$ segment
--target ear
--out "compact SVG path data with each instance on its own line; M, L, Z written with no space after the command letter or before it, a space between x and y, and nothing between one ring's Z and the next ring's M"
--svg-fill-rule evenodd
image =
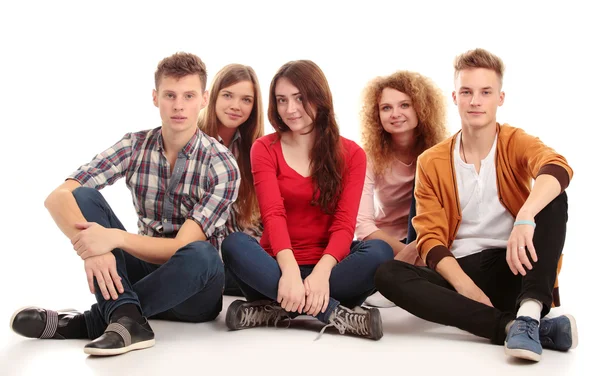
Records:
M156 90L157 89L153 89L152 93L153 103L157 108L158 106L158 94Z
M502 106L504 102L505 94L505 92L501 91L500 93L500 97L499 106Z
M201 108L203 108L207 106L209 95L209 90L205 90L202 96L202 99Z
M457 91L453 91L452 94L453 103L456 105L457 105L456 92Z

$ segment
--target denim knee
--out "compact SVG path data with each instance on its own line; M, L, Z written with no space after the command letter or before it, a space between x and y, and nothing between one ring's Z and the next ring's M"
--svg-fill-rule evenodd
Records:
M234 232L227 236L222 243L221 248L221 253L224 261L227 262L231 261L236 253L239 251L241 245L250 241L255 240L247 234L240 232ZM246 247L242 247L242 249Z
M219 277L224 279L224 269L223 264L215 247L207 241L195 241L179 249L173 256L173 258L180 261L182 278L188 278L192 280L203 279L207 277Z
M392 260L394 256L392 247L386 242L382 240L378 239L373 239L364 242L364 246L363 250L369 254L370 258L374 263L378 265L382 264L387 261Z
M89 199L93 199L97 198L102 197L101 193L97 190L93 188L81 186L73 190L72 193L75 198L77 201L82 200Z

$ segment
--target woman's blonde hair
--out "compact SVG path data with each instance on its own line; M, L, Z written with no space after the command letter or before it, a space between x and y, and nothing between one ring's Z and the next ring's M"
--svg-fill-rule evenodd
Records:
M446 109L444 97L440 89L434 84L432 80L416 72L404 71L398 71L388 76L375 78L368 83L363 92L363 105L361 113L361 128L363 147L373 167L375 175L380 175L393 162L394 154L391 135L382 127L379 112L379 103L384 88L389 88L397 90L409 96L418 118L418 124L415 130L415 141L413 151L416 157L424 151L438 143L447 137L448 133L446 126Z

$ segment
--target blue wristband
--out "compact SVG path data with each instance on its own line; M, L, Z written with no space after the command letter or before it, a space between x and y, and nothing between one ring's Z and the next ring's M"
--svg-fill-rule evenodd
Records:
M520 221L515 221L513 227L515 226L522 225L530 225L534 227L535 230L536 224L534 221L526 220L518 220Z

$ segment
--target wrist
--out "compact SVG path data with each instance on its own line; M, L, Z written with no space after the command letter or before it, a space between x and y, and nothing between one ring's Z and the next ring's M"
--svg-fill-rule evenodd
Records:
M115 246L112 248L126 249L126 232L119 229L110 229L110 231L113 231L115 240Z
M519 211L516 217L516 220L533 220L534 218L534 212L525 207L522 207Z

